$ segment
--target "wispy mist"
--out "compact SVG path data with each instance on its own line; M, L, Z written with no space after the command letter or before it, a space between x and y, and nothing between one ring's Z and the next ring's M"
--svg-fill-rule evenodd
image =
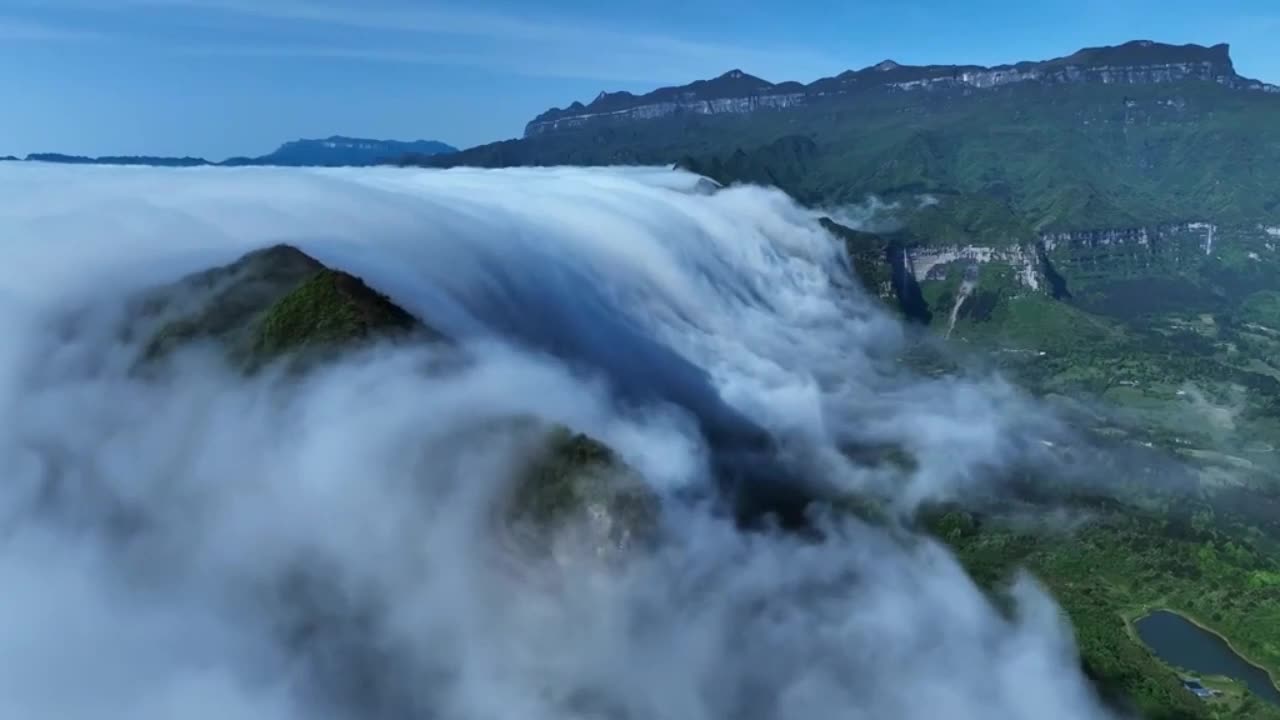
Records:
M999 379L928 379L901 368L902 329L854 288L838 243L781 193L748 187L699 194L694 176L657 170L396 171L180 170L16 166L0 168L0 329L8 340L0 349L0 588L0 716L39 718L723 718L1077 718L1105 716L1078 670L1070 633L1050 600L1027 578L1015 584L1015 616L999 614L941 547L848 520L833 521L821 542L768 532L750 533L679 492L712 486L718 452L766 433L782 440L776 467L786 479L879 492L906 507L926 499L960 497L1037 452L1054 419ZM458 343L459 349L379 345L300 378L272 372L245 379L199 348L180 356L165 375L143 378L128 374L139 348L118 333L129 297L144 288L282 241L361 277ZM499 421L530 413L589 433L612 446L666 498L660 545L613 567L570 553L551 559L513 557L493 519L532 441ZM916 460L910 471L861 466L841 452L858 445L898 445ZM466 362L437 363L439 353L458 353Z

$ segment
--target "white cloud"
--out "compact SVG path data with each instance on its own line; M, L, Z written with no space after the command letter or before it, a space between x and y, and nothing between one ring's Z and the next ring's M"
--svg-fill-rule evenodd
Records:
M1017 615L1002 617L940 546L855 523L836 524L824 543L773 534L747 534L672 491L707 484L707 445L692 429L691 412L714 424L718 398L819 454L865 430L877 439L909 440L921 454L926 488L909 487L906 496L948 492L979 479L963 475L1006 460L1032 411L995 385L926 382L885 364L902 337L893 321L835 283L843 272L837 244L785 195L753 187L697 195L692 176L656 170L566 169L482 171L82 168L26 165L0 168L0 332L0 470L0 588L0 716L106 720L187 716L232 720L438 716L462 718L847 718L1106 718L1080 673L1070 635L1053 604L1029 580L1016 583ZM271 375L246 381L197 351L158 380L129 376L133 347L115 334L122 296L139 287L283 240L356 273L458 339L470 362L446 371L425 371L441 349L382 348L359 354L298 381ZM665 497L664 542L620 567L513 561L491 525L494 511L522 458L524 439L487 421L529 411L593 432L633 462ZM68 306L88 314L64 323Z

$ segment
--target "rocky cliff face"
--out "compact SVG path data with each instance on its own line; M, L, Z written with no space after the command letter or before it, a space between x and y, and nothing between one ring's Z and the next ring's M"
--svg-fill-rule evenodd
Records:
M1262 92L1280 92L1280 87L1245 78L1236 73L1226 44L1207 47L1196 45L1176 46L1136 40L1120 46L1084 49L1067 57L995 67L969 66L905 66L888 60L858 71L846 72L805 85L795 82L771 83L738 70L685 86L664 88L639 96L627 92L602 93L588 105L576 102L564 109L556 108L541 114L526 126L525 137L601 123L645 120L684 113L702 115L754 112L767 109L784 109L866 92L957 91L985 90L1015 83L1141 85L1192 81L1211 82L1235 89Z
M711 80L699 81L686 86L663 88L639 97L628 92L602 93L589 105L576 102L563 110L553 109L535 118L526 128L525 135L529 136L551 131L575 128L595 122L614 120L643 120L667 116L680 112L699 114L745 113L763 109L783 109L803 103L806 98L805 86L795 82L774 84L735 69Z
M1208 252L1211 248L1211 238L1217 228L1212 224L1201 222L1188 222L1131 228L1114 228L1079 231L1044 233L1040 235L1039 241L1048 249L1052 251L1060 246L1079 249L1130 245L1152 247L1175 236L1191 234L1199 238L1201 248Z
M1051 233L1040 236L1040 245L1061 271L1079 280L1091 280L1156 271L1175 271L1212 254L1218 233L1217 225L1203 222L1187 222L1146 227Z
M1066 282L1075 285L1130 277L1175 274L1200 266L1205 260L1217 265L1233 263L1245 257L1252 263L1272 263L1280 260L1280 227L1261 225L1254 227L1222 227L1208 222L1186 222L1139 227L1044 233L1033 243L1008 247L978 246L915 246L907 252L907 266L917 282L946 279L958 266L973 268L991 264L1011 268L1018 286L1055 295L1062 294Z
M1044 284L1044 275L1040 257L1035 248L1019 246L1004 248L969 245L965 246L927 247L913 249L908 256L912 274L918 282L945 278L948 266L954 263L979 266L991 263L1003 264L1013 268L1020 284L1032 290L1040 290Z
M1276 253L1280 228L1267 226L1222 228L1207 222L1189 222L1127 228L1110 228L1082 231L1042 233L1034 242L1005 246L920 244L920 239L908 240L856 231L823 218L823 226L843 241L856 274L867 291L886 300L908 301L922 283L951 279L957 271L964 273L966 283L979 288L978 269L989 265L1013 271L1003 274L1014 287L1059 297L1071 294L1067 286L1128 277L1181 272L1206 259L1242 255L1258 262L1280 260Z

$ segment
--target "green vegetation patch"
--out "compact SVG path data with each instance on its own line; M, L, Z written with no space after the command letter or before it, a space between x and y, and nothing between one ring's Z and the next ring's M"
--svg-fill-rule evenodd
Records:
M658 526L660 503L652 489L606 445L586 435L556 425L520 476L512 497L510 518L515 524L534 528L541 536L575 522L586 523L594 542L619 550L654 538Z
M1201 513L1187 519L1177 512L1161 516L1133 511L1106 513L1079 531L1054 535L1025 533L1000 521L953 510L927 523L934 534L949 544L979 583L996 591L1016 568L1027 568L1051 591L1071 620L1086 671L1118 703L1130 698L1147 718L1280 718L1280 710L1243 693L1209 707L1182 688L1176 673L1158 660L1138 639L1128 624L1153 608L1170 608L1194 618L1226 637L1246 656L1274 672L1280 669L1280 597L1268 583L1280 569L1280 562L1257 544L1216 528L1214 516Z
M1251 295L1243 302L1240 313L1241 321L1254 324L1260 326L1259 331L1269 335L1280 335L1280 291L1269 290L1255 293Z
M356 276L326 267L293 246L279 245L246 254L231 264L191 275L148 294L139 303L138 321L155 323L145 340L141 363L145 368L192 344L208 341L221 348L234 365L250 372L284 356L298 354L308 361L373 339L414 333L432 342L445 339Z
M301 350L342 345L364 340L373 336L407 332L419 324L414 317L393 303L385 296L371 289L360 279L341 271L325 269L316 273L294 290L269 308L257 323L252 342L252 351L255 359L270 359Z
M886 197L932 194L944 199L939 208L924 208L917 223L923 238L952 242L979 236L985 244L1026 237L1028 232L1128 227L1201 219L1221 224L1273 222L1280 208L1280 125L1274 122L1280 95L1232 90L1207 81L1143 85L1017 83L988 90L927 93L865 92L833 97L785 110L706 116L691 113L643 121L605 123L482 146L425 161L429 164L487 166L534 165L679 164L725 183L740 181L775 184L803 203L821 207L861 202L870 194Z
M855 275L866 292L871 295L887 301L892 300L895 296L892 267L889 259L890 241L878 234L859 231L842 225L824 217L820 219L821 226L844 243L846 254L852 266Z
M172 284L147 293L138 303L139 320L158 316L162 323L153 330L144 348L144 361L156 361L181 348L200 341L213 341L229 348L242 344L250 331L253 321L263 310L281 299L311 275L325 267L319 262L292 246L278 245L248 253L230 264L187 276Z
M923 243L931 245L965 245L972 244L1001 247L1030 242L1037 236L1030 226L1018 217L1001 196L982 193L935 195L927 196L917 209L905 212L906 231ZM1003 193L1003 188L989 187L984 189L994 193Z

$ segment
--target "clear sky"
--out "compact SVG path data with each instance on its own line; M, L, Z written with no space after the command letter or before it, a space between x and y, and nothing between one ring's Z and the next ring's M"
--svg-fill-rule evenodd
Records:
M214 159L241 154L263 154L288 139L336 134L401 139L439 139L462 147L519 135L527 119L549 107L590 100L599 90L645 91L659 85L682 83L739 68L770 80L809 80L890 58L903 63L1000 63L1065 55L1081 47L1143 39L1180 43L1229 43L1240 73L1280 83L1280 0L964 0L645 0L438 0L0 0L0 155L47 151L87 154L199 155Z

